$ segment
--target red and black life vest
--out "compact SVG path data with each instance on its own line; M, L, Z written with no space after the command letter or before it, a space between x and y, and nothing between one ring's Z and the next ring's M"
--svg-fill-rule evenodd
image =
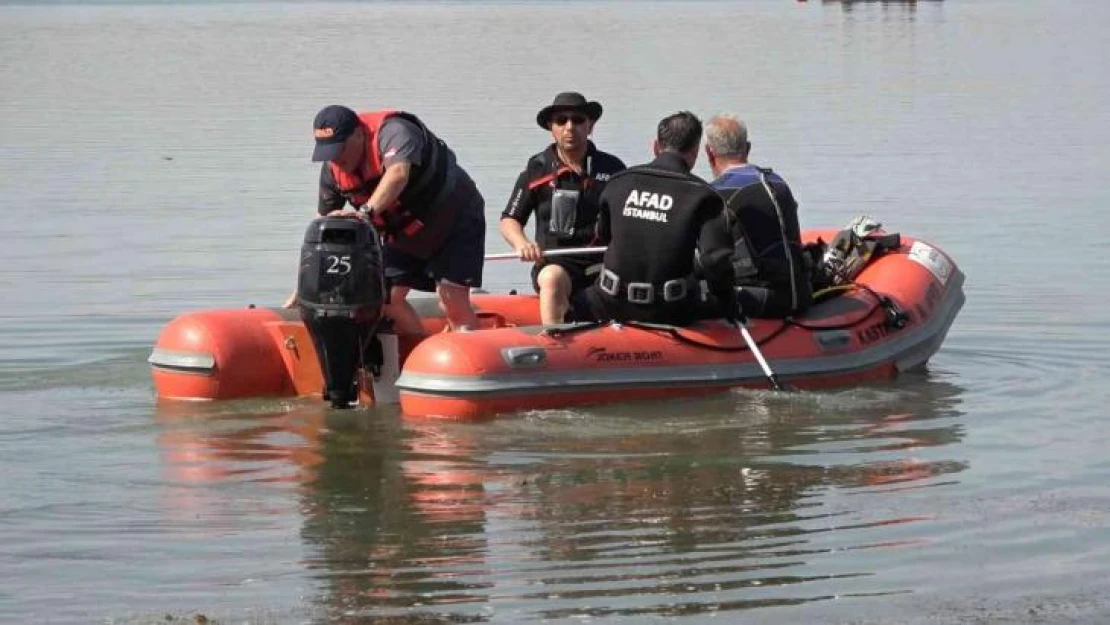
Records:
M424 258L434 252L446 237L455 220L459 207L447 201L454 189L458 174L454 155L450 148L430 131L414 114L396 110L381 110L361 113L359 117L366 140L363 159L356 171L348 172L336 166L334 162L327 163L337 189L353 206L361 206L369 200L385 172L380 143L381 128L388 119L399 117L417 126L423 134L424 142L419 165L413 164L408 181L397 201L397 206L385 207L389 210L406 211L422 223L423 227L417 235L398 237L394 244L407 252Z
M423 220L426 210L431 208L438 196L452 189L446 188L455 161L451 150L429 131L417 117L409 113L393 109L360 113L359 119L365 131L366 143L363 160L356 172L347 172L336 166L334 162L328 164L339 192L357 207L367 202L384 173L379 142L381 126L390 118L400 117L414 124L423 132L425 140L420 166L414 166L407 185L398 200L406 209Z

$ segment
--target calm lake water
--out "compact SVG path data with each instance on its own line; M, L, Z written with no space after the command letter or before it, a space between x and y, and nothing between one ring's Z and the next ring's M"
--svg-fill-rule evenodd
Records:
M0 553L0 623L136 623L211 621L226 623L652 623L1110 623L1109 317L1110 255L1103 250L1110 200L1109 3L1096 0L841 2L750 1L723 3L556 2L52 5L0 7ZM156 403L145 359L160 327L182 311L279 304L292 288L301 235L314 210L317 168L309 162L311 117L326 103L412 109L452 145L488 199L488 252L506 251L494 227L517 173L548 137L533 124L536 110L567 88L580 90L606 106L594 139L630 163L646 161L655 122L672 111L736 112L750 123L754 160L779 170L793 186L808 227L839 227L860 212L945 248L967 273L967 304L928 371L878 386L817 393L740 392L697 400L533 413L472 425L401 419L394 408L336 413L311 400L179 405ZM528 285L525 266L504 261L486 266L486 287L497 292Z

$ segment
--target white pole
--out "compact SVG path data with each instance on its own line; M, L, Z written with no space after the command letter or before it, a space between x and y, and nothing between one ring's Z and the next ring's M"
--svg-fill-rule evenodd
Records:
M600 254L606 251L607 247L580 247L578 248L566 248L547 250L542 252L543 257L548 258L562 256L584 254ZM513 259L520 260L520 256L515 252L491 254L485 255L484 259L488 261L493 260L506 260Z
M782 385L764 357L757 343L753 338L745 325L745 320L737 320L733 322L739 330L750 351L753 353L764 374L770 382L774 390L782 391L787 389Z

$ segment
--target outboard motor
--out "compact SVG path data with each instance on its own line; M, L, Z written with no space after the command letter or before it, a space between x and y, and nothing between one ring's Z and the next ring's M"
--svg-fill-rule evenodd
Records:
M299 313L314 342L325 384L322 396L336 408L347 408L358 399L359 383L357 374L382 315L385 293L381 250L376 231L361 218L316 218L307 229L301 251L297 293Z

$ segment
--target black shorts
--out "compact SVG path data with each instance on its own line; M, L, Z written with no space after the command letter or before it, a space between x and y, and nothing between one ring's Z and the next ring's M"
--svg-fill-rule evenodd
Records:
M563 267L571 279L571 294L579 292L597 282L602 266L602 254L590 255L557 257L550 260L541 261L534 266L531 272L532 284L537 293L539 290L537 278L541 270L548 265L557 265Z
M474 288L481 287L484 261L486 231L483 198L475 192L466 201L466 205L461 208L450 233L439 250L428 259L422 259L398 250L387 243L383 247L384 273L389 286L406 286L420 291L435 292L437 283L442 280L459 285Z

